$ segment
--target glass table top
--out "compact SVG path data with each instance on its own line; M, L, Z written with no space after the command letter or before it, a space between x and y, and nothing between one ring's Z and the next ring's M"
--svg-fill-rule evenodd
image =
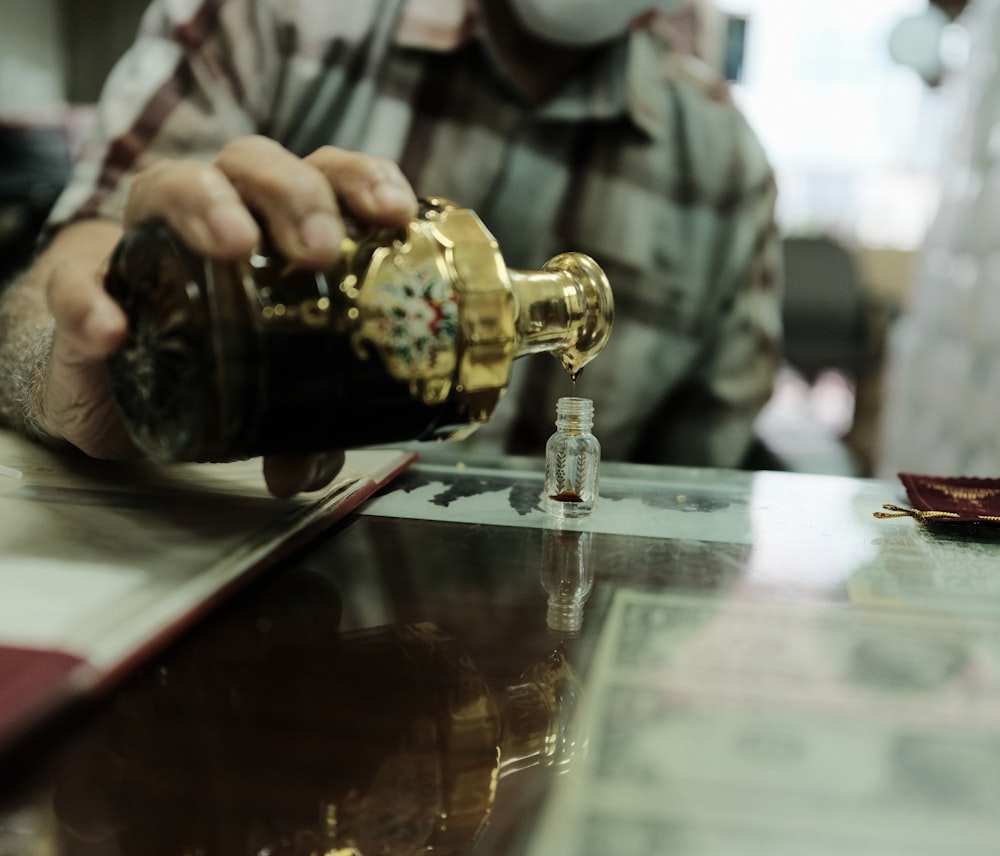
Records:
M342 522L233 598L97 702L67 714L0 764L0 853L93 854L608 854L993 853L1000 826L993 809L1000 789L1000 545L988 531L933 530L910 519L876 520L883 503L906 504L896 483L825 476L603 465L598 508L582 521L558 521L541 511L542 462L518 458L483 464L427 456Z

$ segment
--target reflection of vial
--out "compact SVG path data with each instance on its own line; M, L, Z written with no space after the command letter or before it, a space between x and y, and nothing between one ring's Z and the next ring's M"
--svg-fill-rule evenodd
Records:
M559 517L580 517L590 514L597 500L600 457L600 443L591 431L593 423L593 400L583 398L563 397L558 400L556 424L557 430L548 440L546 449L544 510Z
M594 572L590 561L591 533L575 527L581 524L559 521L545 526L543 533L542 561L540 571L541 586L547 597L546 623L550 632L559 638L573 638L579 634L582 626L584 606L590 596L594 582Z

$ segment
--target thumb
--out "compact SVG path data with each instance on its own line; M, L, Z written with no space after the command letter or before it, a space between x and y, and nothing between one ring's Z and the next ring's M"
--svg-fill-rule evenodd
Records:
M127 320L123 311L103 287L104 270L83 263L64 261L55 266L49 276L46 293L49 309L55 320L58 346L66 359L74 357L81 361L96 361L106 358L122 344L127 332Z

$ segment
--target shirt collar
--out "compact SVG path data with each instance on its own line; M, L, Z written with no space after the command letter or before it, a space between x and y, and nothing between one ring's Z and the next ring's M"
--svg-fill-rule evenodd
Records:
M539 116L552 119L605 121L626 117L652 138L661 138L666 128L665 118L669 107L665 87L652 84L664 74L661 64L663 51L659 36L648 25L634 30L626 37L611 45L587 74L576 78L539 108ZM397 45L437 52L447 52L476 37L475 0L405 0L396 37Z
M654 139L661 140L666 136L668 124L667 119L671 110L669 89L666 82L666 72L664 64L669 53L661 37L651 28L642 28L631 33L628 43L626 94L628 114L638 127Z
M668 104L666 89L656 83L664 75L660 64L662 55L654 34L645 29L638 29L613 44L588 73L575 79L541 108L540 114L549 118L607 121L626 117L651 138L660 138L665 133Z
M396 35L396 43L402 46L437 52L447 52L455 49L473 36L475 31L475 9L472 0L404 0Z

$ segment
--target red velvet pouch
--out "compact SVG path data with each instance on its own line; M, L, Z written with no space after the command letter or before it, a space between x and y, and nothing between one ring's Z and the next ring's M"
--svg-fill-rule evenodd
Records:
M899 477L914 508L906 508L889 504L883 505L884 511L875 513L875 517L884 518L911 516L925 523L940 524L985 524L1000 527L1000 479L963 477L942 477L901 473Z

